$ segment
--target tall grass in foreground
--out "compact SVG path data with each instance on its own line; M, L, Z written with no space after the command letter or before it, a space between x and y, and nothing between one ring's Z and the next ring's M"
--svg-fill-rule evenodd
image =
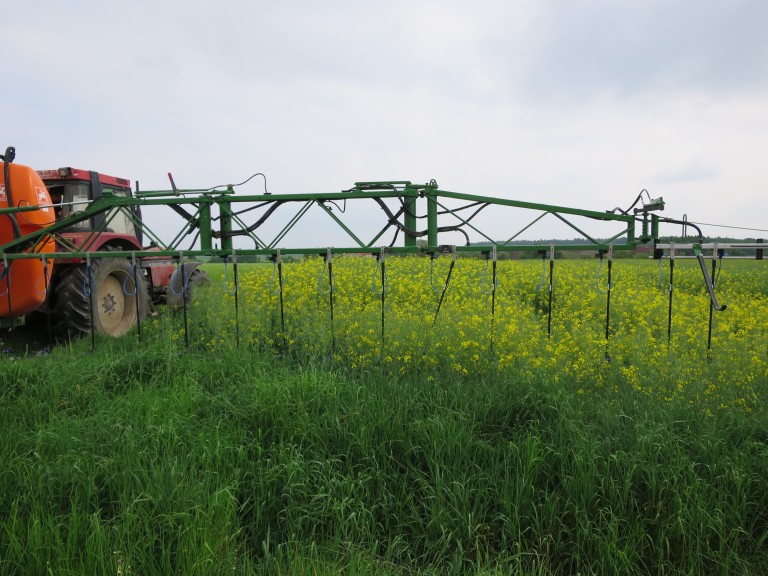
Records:
M489 574L756 574L768 572L768 438L764 395L754 400L751 411L723 410L707 415L686 400L662 402L628 386L619 395L607 387L586 397L555 381L551 372L524 373L484 371L466 377L448 368L426 377L371 370L345 375L327 355L289 357L223 345L214 353L183 349L161 325L147 329L139 346L134 335L115 341L99 340L95 353L88 353L89 342L78 342L44 357L1 360L0 395L0 574Z

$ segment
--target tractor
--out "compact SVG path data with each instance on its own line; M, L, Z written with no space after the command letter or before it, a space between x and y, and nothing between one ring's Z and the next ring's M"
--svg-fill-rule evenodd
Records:
M132 206L127 210L116 209L84 218L77 216L95 201L104 196L131 198L133 194L130 180L70 167L36 171L26 166L13 163L15 152L10 147L2 157L3 169L0 184L0 213L4 207L9 210L0 219L0 247L13 240L20 241L28 234L51 228L51 233L22 246L22 250L37 258L2 260L0 272L0 318L15 322L17 318L47 315L56 334L73 336L93 331L114 336L124 335L148 314L155 303L178 300L169 290L177 268L172 258L165 256L102 257L104 252L131 252L152 250L142 245L141 206ZM73 252L73 257L46 258L46 254ZM204 272L196 268L193 272L196 284L204 280ZM54 223L74 222L54 232Z

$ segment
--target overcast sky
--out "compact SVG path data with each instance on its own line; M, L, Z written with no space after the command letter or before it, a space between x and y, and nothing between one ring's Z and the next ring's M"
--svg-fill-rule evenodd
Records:
M168 188L166 173L172 171L179 187L205 187L243 180L254 172L266 173L272 193L338 191L359 180L437 180L442 189L599 210L628 206L643 188L667 202L666 217L768 230L768 33L768 3L763 0L630 0L317 1L175 0L30 1L4 8L0 44L5 60L0 100L3 122L1 147L16 145L18 162L42 169L71 165L141 181L141 188ZM709 235L768 236L760 232L705 228ZM317 229L302 231L318 245L330 244ZM488 218L493 235L503 235L504 223ZM549 230L541 227L527 236L546 238ZM242 193L261 191L256 181Z

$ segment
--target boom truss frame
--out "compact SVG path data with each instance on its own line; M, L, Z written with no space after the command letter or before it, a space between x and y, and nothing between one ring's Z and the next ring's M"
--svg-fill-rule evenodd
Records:
M332 247L332 253L405 254L457 252L461 253L564 250L589 250L601 253L635 250L639 245L658 241L659 222L678 222L658 217L650 211L659 209L658 201L629 213L604 212L441 190L433 179L424 185L407 181L356 182L352 188L340 192L281 194L236 195L233 185L210 189L183 189L138 191L131 198L106 193L70 215L34 232L13 239L0 246L0 258L7 260L44 257L50 259L117 257L194 257L202 256L228 258L235 250L238 255L275 257L279 255L324 254L328 248L315 245L281 248L282 243L312 209L319 210L346 235L347 245ZM153 244L152 249L101 252L89 250L118 213L126 214ZM586 239L583 243L555 244L548 242L525 244L513 243L518 237L546 217L554 217ZM502 240L494 239L475 222L482 211L526 210L533 215L531 221ZM166 206L183 218L184 225L170 242L166 242L133 212L135 206L146 207ZM384 213L384 221L372 236L361 238L344 218L347 203L375 203ZM60 233L95 216L99 225L79 248L65 241ZM605 239L587 230L576 218L617 225L622 228ZM45 206L19 206L0 209L0 216L23 219L26 212L41 209ZM34 250L50 237L57 241L57 251L43 255ZM439 240L448 233L460 233L466 241L463 245L443 244ZM282 226L275 235L265 236L266 222ZM244 238L249 246L236 246L237 238ZM394 237L388 244L384 236L392 232ZM642 228L639 237L636 232L638 221ZM397 245L397 239L402 233L402 244ZM186 250L181 246L192 238Z

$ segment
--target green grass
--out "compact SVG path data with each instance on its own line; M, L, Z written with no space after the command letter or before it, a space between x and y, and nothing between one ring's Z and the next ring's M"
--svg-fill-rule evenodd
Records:
M756 574L768 572L768 452L764 400L750 412L723 411L707 416L689 402L661 402L632 390L581 397L556 384L544 370L532 378L488 372L459 378L448 370L434 379L371 372L346 373L325 357L305 358L227 348L215 354L182 349L161 330L147 330L140 345L134 335L116 341L99 339L94 354L87 339L44 356L3 360L0 375L0 568L1 574L469 574Z

